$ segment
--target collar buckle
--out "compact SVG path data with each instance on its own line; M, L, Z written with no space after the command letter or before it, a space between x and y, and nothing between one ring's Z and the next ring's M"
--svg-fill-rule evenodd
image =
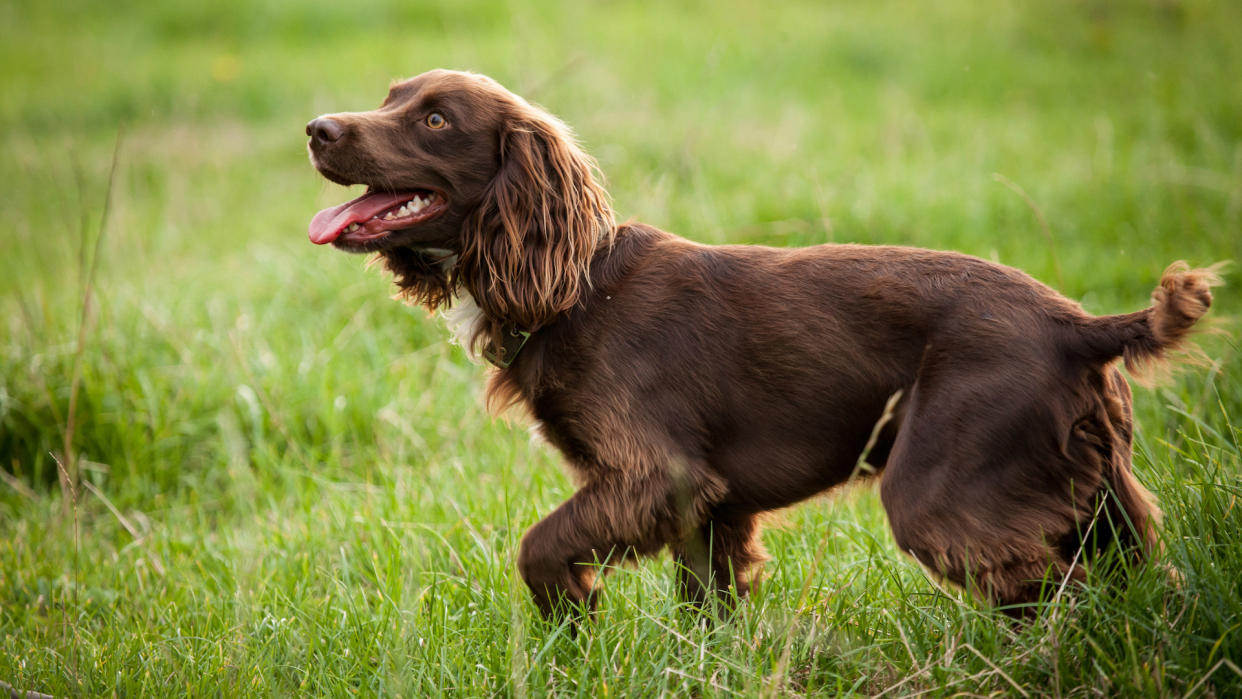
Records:
M510 327L498 349L494 350L490 347L483 350L482 355L488 362L501 369L507 369L515 359L530 337L531 333L519 330L515 327Z

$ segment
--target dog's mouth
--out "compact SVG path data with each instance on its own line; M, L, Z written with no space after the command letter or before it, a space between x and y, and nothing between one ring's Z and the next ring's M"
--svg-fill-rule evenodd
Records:
M310 240L317 245L333 243L342 247L367 246L389 236L392 231L408 229L439 216L447 209L448 203L443 194L429 189L415 189L401 192L386 192L370 190L361 196L348 202L322 210L313 217L308 228Z

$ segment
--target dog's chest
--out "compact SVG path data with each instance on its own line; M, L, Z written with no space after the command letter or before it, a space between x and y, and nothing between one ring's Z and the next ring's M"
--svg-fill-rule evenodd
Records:
M441 316L452 336L452 342L461 346L472 361L479 363L481 359L473 345L472 340L481 328L484 321L484 316L482 311L471 294L463 289L459 295L455 296L451 307L447 310L442 312Z

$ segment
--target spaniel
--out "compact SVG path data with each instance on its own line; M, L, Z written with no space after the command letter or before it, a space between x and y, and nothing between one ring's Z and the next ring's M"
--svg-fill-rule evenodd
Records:
M1179 345L1210 305L1214 271L1175 264L1164 272L1149 309L1099 318L1018 270L958 253L900 247L836 244L794 249L702 245L641 223L618 223L594 166L563 123L482 75L436 70L394 84L378 110L321 115L306 126L312 163L325 178L343 185L367 185L366 194L313 216L310 240L349 252L377 252L405 298L432 310L447 309L467 348L494 363L487 392L492 408L522 405L564 458L578 485L577 493L525 533L516 564L544 615L594 606L597 564L672 550L683 597L694 603L745 596L764 552L759 539L759 517L839 485L862 471L880 473L880 496L899 548L940 576L1018 615L1027 614L1047 581L1081 580L1092 555L1115 544L1139 558L1155 554L1158 509L1131 471L1131 393L1117 361L1136 371Z

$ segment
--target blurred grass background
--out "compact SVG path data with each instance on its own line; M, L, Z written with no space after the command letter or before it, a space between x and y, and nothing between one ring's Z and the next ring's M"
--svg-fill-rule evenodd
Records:
M1095 584L1023 629L931 582L895 551L873 492L851 492L790 510L768 534L767 584L732 622L701 628L676 610L668 561L657 560L609 578L598 623L579 636L539 623L513 568L520 533L573 491L551 451L529 443L522 423L488 419L479 398L484 370L468 363L439 323L388 299L390 282L355 258L309 245L305 225L315 211L352 195L320 178L305 160L303 124L318 113L376 107L389 81L440 66L484 72L564 118L601 163L619 212L701 241L801 245L828 242L889 243L955 249L1020 267L1100 314L1141 308L1167 262L1239 259L1242 228L1242 5L1213 0L878 3L416 3L354 2L42 3L18 0L0 8L0 306L0 681L59 695L683 694L1004 693L1221 695L1242 692L1242 582L1239 360L1233 332L1202 339L1211 361L1156 390L1138 390L1136 471L1164 502L1169 556L1186 580L1173 590L1154 569L1136 570L1122 592ZM1219 290L1213 316L1237 315L1237 285Z

